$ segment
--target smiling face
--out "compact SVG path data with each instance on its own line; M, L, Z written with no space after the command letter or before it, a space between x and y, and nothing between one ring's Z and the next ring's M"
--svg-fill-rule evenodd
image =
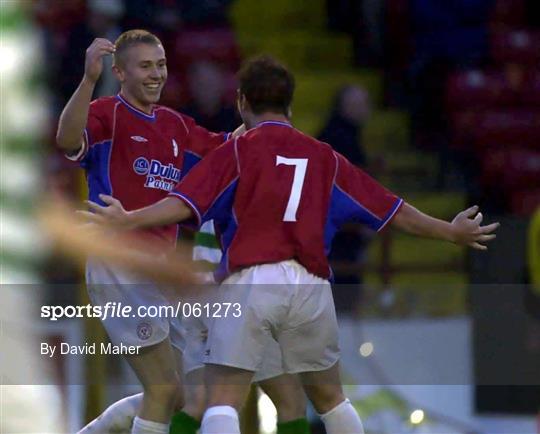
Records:
M113 69L117 77L121 84L121 93L128 101L136 107L145 112L150 113L153 105L159 101L162 89L167 79L167 68L164 47L160 44L153 44L141 42L132 45L125 49L115 61Z

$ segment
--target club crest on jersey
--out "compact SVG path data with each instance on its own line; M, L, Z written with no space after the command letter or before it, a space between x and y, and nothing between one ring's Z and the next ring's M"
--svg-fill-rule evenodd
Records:
M133 169L137 175L146 175L145 187L159 189L167 191L171 191L180 180L181 171L170 163L167 165L162 164L159 160L153 159L149 162L145 157L138 157L133 164Z
M153 333L153 330L152 325L146 322L142 322L138 324L137 329L137 334L140 340L147 340L151 337Z

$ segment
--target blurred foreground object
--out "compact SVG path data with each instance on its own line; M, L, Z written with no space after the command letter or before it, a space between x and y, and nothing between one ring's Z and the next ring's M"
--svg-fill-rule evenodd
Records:
M1 360L0 367L0 415L0 433L25 434L42 432L57 433L64 432L61 392L53 380L52 366L45 360L39 356L39 344L36 332L32 325L36 316L32 315L39 301L39 293L34 285L10 284L2 284L2 303L0 303L0 327L2 331L0 335Z
M166 255L151 250L144 241L131 236L127 233L111 235L107 228L94 225L84 225L75 217L73 209L60 199L54 199L49 201L40 213L39 218L47 234L63 253L83 266L88 256L98 258L108 263L119 266L138 275L149 278L159 283L174 284L192 284L199 283L196 273L200 271L191 259L191 253L189 248L179 245L174 253Z
M540 321L540 207L538 207L530 222L528 234L528 256L529 278L529 284L530 291L526 291L526 296L525 303L528 311Z
M540 206L538 208L531 220L529 231L529 237L528 241L529 245L529 249L528 253L529 259L530 280L536 293L540 298Z

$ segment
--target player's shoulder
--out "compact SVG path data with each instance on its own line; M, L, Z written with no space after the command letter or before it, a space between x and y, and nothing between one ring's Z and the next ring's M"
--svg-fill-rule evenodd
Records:
M89 112L90 116L98 119L105 125L113 125L116 111L116 107L121 103L115 96L104 96L106 97L101 97L94 100L90 103Z
M270 131L262 129L256 127L243 134L239 139L239 143L253 144L254 145L261 142L290 144L296 147L303 147L313 153L331 156L335 152L329 144L322 142L311 136L292 126L288 127L281 126Z
M119 102L119 100L115 97L117 96L104 96L96 99L91 102L90 105L91 109L96 110L104 110L102 111L112 110Z
M176 122L180 121L185 126L187 131L192 128L195 124L194 119L187 115L169 107L162 105L156 105L154 108L154 112L158 114L160 118L168 120L170 119Z
M295 130L298 134L300 140L307 145L314 147L317 151L322 152L329 154L333 154L334 152L333 148L327 143L319 140L295 128Z

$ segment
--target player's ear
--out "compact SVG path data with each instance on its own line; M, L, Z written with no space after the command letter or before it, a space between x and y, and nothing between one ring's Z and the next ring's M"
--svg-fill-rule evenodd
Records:
M113 64L111 70L112 68L112 71L117 80L121 83L124 81L124 73L121 67L120 68L117 64Z
M246 102L246 100L245 95L242 94L238 88L237 93L237 109L239 113L242 113L245 109L247 100Z
M242 106L243 110L249 110L251 109L250 104L248 101L246 96L244 95L242 95Z

